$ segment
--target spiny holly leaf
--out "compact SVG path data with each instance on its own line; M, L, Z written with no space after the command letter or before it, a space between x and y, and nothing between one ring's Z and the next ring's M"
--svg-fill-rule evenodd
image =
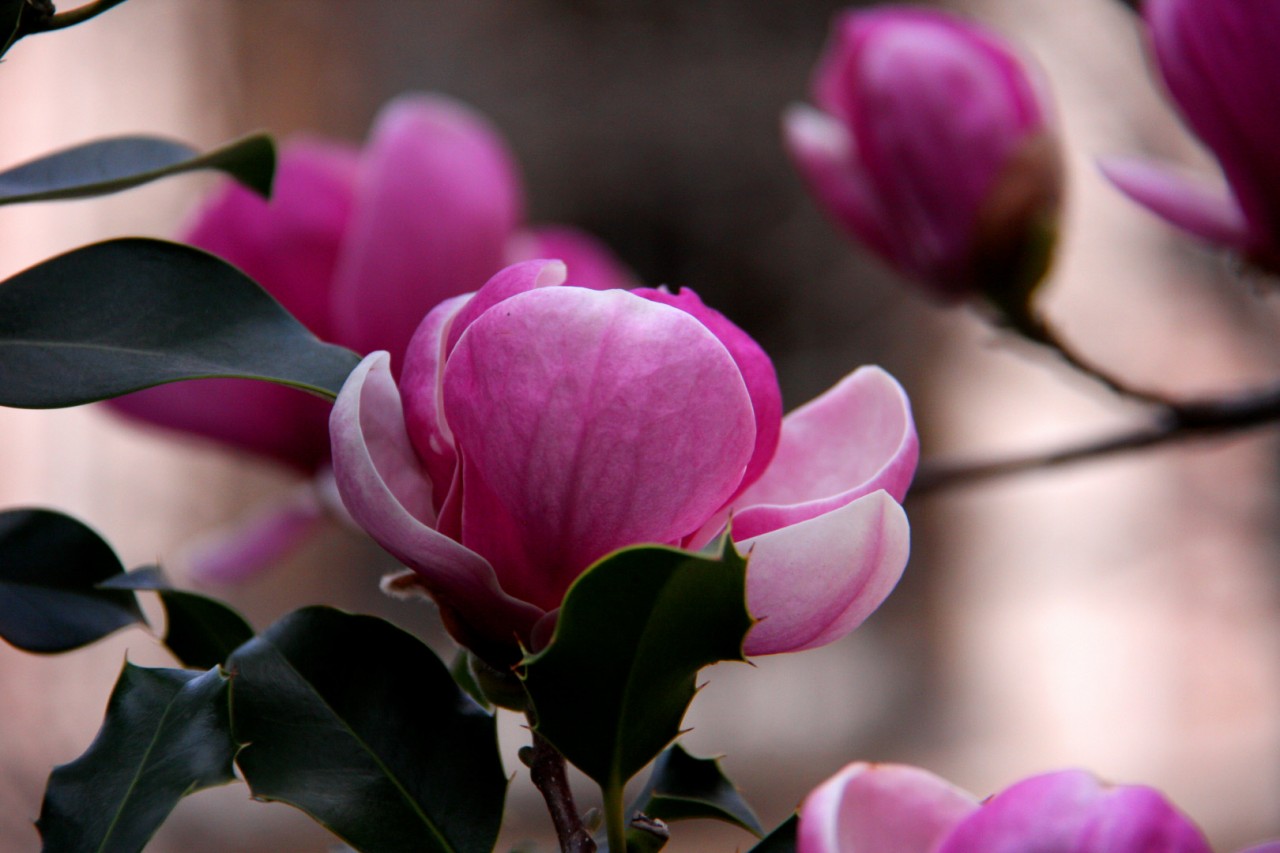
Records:
M123 571L123 566L109 545L98 534L79 521L60 513L39 509L0 511L0 636L16 647L31 652L53 653L75 649L95 641L123 627L145 621L133 592L97 588L100 582Z
M104 725L88 750L79 759L55 769L50 778L38 822L45 850L63 853L128 853L141 850L181 798L195 791L235 781L232 765L235 748L228 725L227 680L217 669L199 673L186 670L150 669L126 664L109 701Z
M240 614L224 602L195 593L173 589L158 567L148 566L110 579L102 584L100 588L143 590L156 592L166 612L166 628L163 642L185 667L203 670L223 663L233 651L253 637L253 629Z
M536 731L556 746L565 757L604 788L618 789L678 736L680 722L695 693L697 670L716 661L743 660L742 643L751 623L745 596L746 563L725 537L718 558L660 546L641 546L621 550L602 559L578 578L566 595L550 646L524 661L525 685L534 706Z
M793 813L790 817L771 832L749 851L749 853L795 853L797 842L798 815Z
M203 154L187 144L151 136L135 135L96 140L52 153L0 172L0 205L28 202L83 198L117 192L180 173L206 169L222 170L263 196L270 194L276 159L274 142L266 134L254 134L226 144Z
M311 606L288 615L234 653L228 663L232 679L232 717L235 736L244 746L236 760L256 797L286 802L303 810L359 851L366 853L418 853L444 851L487 853L493 848L501 820L506 781L497 748L495 721L458 688L445 665L419 640L380 619Z
M255 378L293 386L333 399L359 359L352 351L321 342L259 286L229 263L189 246L151 239L125 238L82 247L31 268L0 284L0 405L28 408L48 408L77 405L176 380L212 377Z
M756 816L739 791L724 774L717 759L691 756L678 742L662 753L655 762L647 783L627 813L640 812L667 822L688 819L709 818L737 825L760 837L763 831Z

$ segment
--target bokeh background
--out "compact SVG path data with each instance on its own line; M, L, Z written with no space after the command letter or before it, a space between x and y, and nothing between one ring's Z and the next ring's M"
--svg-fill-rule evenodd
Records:
M937 309L854 249L819 215L787 162L778 134L779 111L806 96L808 76L839 2L544 0L423 3L406 0L133 0L82 27L21 42L0 68L0 162L8 164L97 135L148 131L207 145L262 127L282 137L305 130L360 141L380 104L404 90L439 90L475 105L503 131L524 170L530 220L572 222L605 238L646 282L691 286L754 335L775 358L789 409L811 398L858 364L879 362L902 380L913 399L928 461L974 459L1057 446L1110 431L1142 416L1050 358L991 329L975 311ZM1238 439L1188 445L908 498L915 552L897 593L860 631L824 650L709 670L685 743L702 754L718 754L768 826L779 822L817 782L855 758L918 763L983 796L1035 771L1083 765L1114 781L1155 784L1196 818L1223 852L1280 831L1280 621L1276 439L1269 429ZM1280 321L1271 287L1173 234L1103 184L1092 162L1101 153L1149 153L1213 168L1159 98L1130 10L1115 0L978 0L951 3L1011 36L1042 66L1057 94L1070 174L1060 256L1044 304L1076 348L1135 383L1179 396L1264 385L1280 374ZM200 443L141 430L94 408L47 412L0 410L0 506L58 507L96 526L132 566L159 558L181 574L181 554L201 532L232 523L252 504L296 486L287 474ZM165 666L166 655L140 632L126 632L86 651L45 659L0 647L0 850L38 850L34 820L50 767L77 757L93 738L122 660ZM383 600L375 580L392 565L373 545L334 527L273 575L222 593L261 627L299 605L322 602L387 616L446 648L427 606ZM56 252L111 235L171 235L212 180L194 175L102 200L0 210L0 274L9 275ZM335 840L287 807L252 803L240 784L185 800L150 851L324 851ZM501 850L529 840L548 850L546 815L526 779L517 774ZM752 839L736 830L679 826L671 851L746 849ZM525 734L514 716L502 721L509 767Z

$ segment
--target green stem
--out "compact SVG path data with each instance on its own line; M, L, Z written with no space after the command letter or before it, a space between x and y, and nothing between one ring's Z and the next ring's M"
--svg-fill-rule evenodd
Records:
M602 803L608 843L610 853L626 853L626 821L623 786L618 784L602 786L603 803Z

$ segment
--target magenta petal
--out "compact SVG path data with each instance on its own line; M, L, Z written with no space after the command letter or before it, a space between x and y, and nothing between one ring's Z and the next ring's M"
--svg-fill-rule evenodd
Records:
M250 516L204 538L187 552L185 559L191 579L197 584L223 585L236 584L251 580L281 561L307 541L328 517L312 483L308 482L282 501L252 510Z
M347 380L335 404L331 420L334 473L341 500L357 524L387 550L416 572L441 608L457 638L482 655L489 649L515 649L516 637L525 638L543 610L511 596L500 587L492 567L483 557L431 528L433 517L429 481L423 476L405 430L399 394L390 374L388 354L379 352L366 357Z
M1096 850L1147 851L1154 853L1213 853L1202 833L1155 790L1137 786L1107 787L1086 771L1072 770L1041 775L1019 782L987 801L982 808L958 825L936 853L1026 853L1029 849L1045 853L1077 853Z
M558 260L534 259L510 265L494 274L466 303L451 321L444 351L446 359L467 327L478 317L495 305L517 294L541 287L551 287L563 284L566 278L566 265Z
M567 269L566 283L571 286L600 290L634 288L636 284L632 273L605 244L595 237L580 230L564 226L546 226L518 232L508 244L508 260L512 262L542 258L555 258L565 262Z
M335 340L362 353L382 348L393 353L398 371L406 347L418 323L428 310L445 298L476 290L503 264L506 242L521 214L521 200L516 169L497 133L482 117L458 103L441 97L404 96L390 103L377 118L362 166L349 238L338 271L333 310Z
M906 494L918 460L918 441L906 393L890 375L878 367L861 367L821 396L787 415L783 422L781 438L774 458L762 477L735 501L734 538L748 538L820 515L882 488L900 502Z
M760 620L750 631L743 649L750 655L799 651L833 642L856 628L884 601L901 576L909 555L909 527L904 510L886 493L881 490L818 517L736 543L742 552L750 554L748 566L748 605L752 616Z
M1247 223L1237 201L1227 191L1225 186L1178 173L1142 160L1127 158L1110 158L1099 163L1102 172L1109 181L1131 198L1174 225L1211 243L1246 252L1250 247L1250 237Z
M950 829L979 807L973 797L924 770L901 765L856 763L848 766L812 792L801 807L796 853L931 853Z
M556 606L571 580L595 559L620 547L641 542L672 543L696 528L736 490L755 441L754 417L747 389L728 351L703 325L685 312L626 293L562 287L536 289L510 298L475 321L461 337L444 371L444 404L463 465L463 542L486 556L502 573L503 586L549 610Z

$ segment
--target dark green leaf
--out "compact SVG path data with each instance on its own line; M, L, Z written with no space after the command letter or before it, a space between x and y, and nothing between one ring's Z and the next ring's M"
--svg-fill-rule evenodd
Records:
M298 387L332 399L359 360L353 352L318 340L252 280L228 263L192 247L158 240L127 238L86 246L40 264L0 284L0 405L28 408L47 408L77 405L168 382L205 377L236 377L261 379Z
M745 597L746 562L725 538L719 558L657 546L634 547L614 553L587 570L568 590L550 646L526 660L525 683L536 713L536 729L600 786L618 788L678 736L680 722L696 690L696 673L702 667L721 660L742 660L742 642L751 624Z
M238 740L246 745L236 759L255 796L296 805L363 853L422 853L426 851L491 851L501 820L506 781L497 749L495 721L459 689L443 663L419 640L382 620L314 606L290 614L231 655L233 727Z
M764 833L756 816L739 791L724 774L717 759L691 756L678 742L662 753L655 762L648 781L627 813L640 812L667 822L680 820L709 818L735 824L758 836Z
M798 815L793 813L789 818L771 832L748 852L750 853L795 853L797 841Z
M140 851L181 798L198 790L235 781L231 763L236 749L229 730L226 678L215 669L205 673L168 669L149 669L126 664L109 701L104 725L87 751L79 759L55 769L50 777L38 824L46 850L61 853L125 853Z
M4 54L15 41L21 21L23 8L27 0L0 0L0 57Z
M0 512L0 637L22 650L47 653L67 651L95 641L120 628L145 621L133 593L126 590L98 589L97 583L121 572L123 567L109 545L94 531L71 517L49 510L31 509Z
M74 199L114 193L169 176L204 169L214 169L226 172L263 196L269 196L275 164L275 148L270 136L256 134L232 142L203 154L187 144L160 138L136 135L97 140L43 156L0 173L0 205L39 201Z
M459 648L450 665L450 672L455 681L463 691L487 711L492 710L493 706L483 692L471 668L472 654L464 648Z

